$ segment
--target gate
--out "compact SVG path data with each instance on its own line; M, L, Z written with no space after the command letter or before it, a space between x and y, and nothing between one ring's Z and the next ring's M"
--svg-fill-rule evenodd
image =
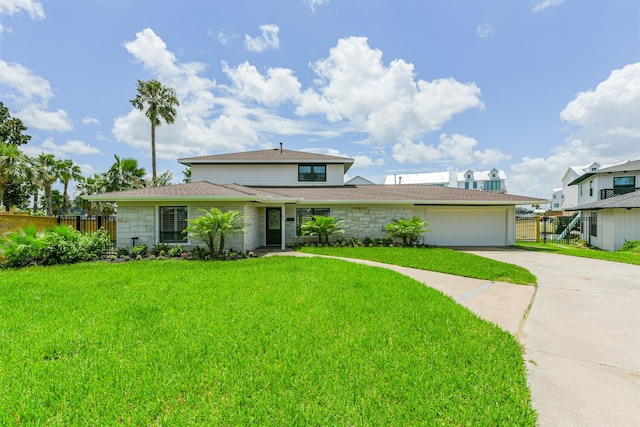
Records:
M57 224L70 226L76 230L82 232L95 232L101 228L103 228L109 235L112 242L116 242L117 223L116 216L57 216Z

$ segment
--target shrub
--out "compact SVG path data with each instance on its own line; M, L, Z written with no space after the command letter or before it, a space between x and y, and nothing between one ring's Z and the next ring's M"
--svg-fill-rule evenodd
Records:
M121 247L123 248L118 248L117 253L117 255L119 258L130 257L130 251L125 247Z
M151 249L150 253L155 256L159 256L163 251L165 255L167 253L168 253L171 248L171 246L165 243L158 243Z
M330 216L314 215L311 219L301 226L302 234L305 235L318 236L318 243L322 244L324 238L324 243L328 245L329 237L335 234L340 234L345 232L343 228L344 226L344 221Z
M147 245L143 244L141 245L137 245L132 247L131 252L131 257L135 259L140 259L147 256L148 252L148 248Z
M169 249L166 253L169 257L180 257L184 251L181 245L176 245L176 246Z
M625 240L624 244L621 246L620 251L633 252L640 253L640 240L633 240L629 241Z
M83 234L69 227L60 226L49 229L42 233L38 233L34 226L28 226L20 231L9 234L0 244L0 248L4 257L3 267L22 267L30 265L47 265L75 263L80 261L98 259L105 255L111 244L109 235L102 229L94 233Z
M403 219L394 219L392 223L386 224L384 228L388 232L388 236L397 238L401 238L404 246L414 245L417 241L418 237L422 234L430 231L425 227L430 223L427 221L422 221L419 217L415 216L409 220Z
M242 212L232 209L233 210L224 211L214 207L208 211L201 209L202 216L189 220L189 224L183 232L188 236L199 240L206 244L209 250L209 254L212 258L216 253L222 256L226 237L232 234L244 233Z

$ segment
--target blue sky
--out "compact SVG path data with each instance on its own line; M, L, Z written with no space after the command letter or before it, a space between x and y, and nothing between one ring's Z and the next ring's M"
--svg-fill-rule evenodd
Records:
M137 158L147 171L151 170L149 121L131 106L137 80L156 78L176 89L180 103L176 123L157 129L158 171L170 170L179 182L183 168L176 158L276 147L281 140L285 148L352 157L357 161L349 172L382 184L386 174L498 168L506 171L508 193L548 198L568 167L598 161L605 165L640 158L640 2L615 0L373 1L305 0L273 1L68 1L0 0L0 100L28 126L32 141L23 149L33 156L45 151L76 161L87 175L108 169L116 156Z

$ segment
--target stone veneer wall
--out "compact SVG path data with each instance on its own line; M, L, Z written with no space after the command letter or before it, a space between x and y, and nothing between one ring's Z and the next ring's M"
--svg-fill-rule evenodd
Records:
M131 249L132 245L132 238L137 237L136 245L145 244L150 248L155 245L155 206L128 206L120 204L118 208L117 217L117 247Z
M339 237L354 237L361 240L367 237L374 238L384 238L388 235L384 228L385 225L396 219L402 218L409 219L414 215L413 206L386 205L373 207L367 206L323 205L313 206L319 208L331 208L331 216L339 219L343 219L345 224L345 234L334 236L330 241ZM287 222L286 226L287 246L290 246L308 241L316 241L318 237L304 236L296 236L296 222ZM287 206L286 213L286 217L296 217L296 208L302 207L298 205L296 206Z

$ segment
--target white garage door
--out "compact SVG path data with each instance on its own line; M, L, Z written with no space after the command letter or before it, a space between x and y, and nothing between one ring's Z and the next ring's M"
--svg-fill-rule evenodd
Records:
M503 207L427 207L420 217L429 219L431 232L426 235L427 243L439 246L507 246L507 208Z

